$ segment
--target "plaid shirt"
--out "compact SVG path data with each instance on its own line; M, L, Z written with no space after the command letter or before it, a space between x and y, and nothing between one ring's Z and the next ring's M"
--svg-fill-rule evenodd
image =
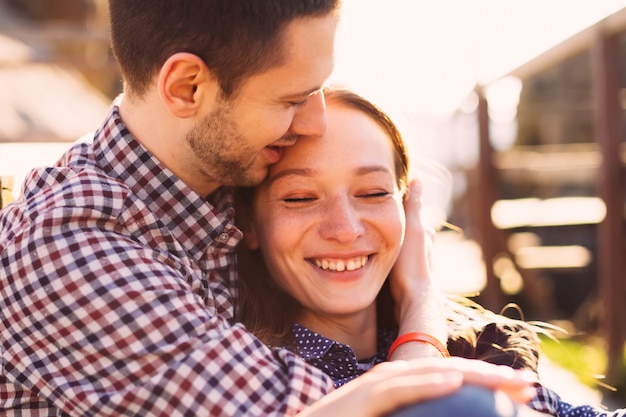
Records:
M193 192L133 138L120 119L116 104L90 144L77 144L65 154L55 167L35 169L26 180L21 198L0 212L0 408L7 416L177 416L292 415L332 390L332 380L285 349L268 349L241 326L232 323L236 290L234 249L243 235L233 224L232 202L224 189L213 194L210 203Z

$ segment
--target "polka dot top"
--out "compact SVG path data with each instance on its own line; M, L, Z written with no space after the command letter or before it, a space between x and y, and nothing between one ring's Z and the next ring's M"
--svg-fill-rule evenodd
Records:
M369 358L359 360L351 347L327 338L297 323L292 328L297 354L310 364L322 370L332 378L335 386L338 387L362 374L377 364L386 360L387 353L391 344L396 336L395 332L389 331L380 332L378 336L378 353Z
M332 378L334 385L338 387L359 376L377 364L386 360L389 348L396 336L396 332L388 331L380 332L378 336L378 353L370 358L358 360L355 353L351 347L327 338L301 325L296 323L292 329L296 352L305 361L323 371ZM620 409L613 411L608 411L588 405L575 406L561 399L557 393L539 384L536 384L537 393L527 406L548 415L563 417L626 417L626 409Z

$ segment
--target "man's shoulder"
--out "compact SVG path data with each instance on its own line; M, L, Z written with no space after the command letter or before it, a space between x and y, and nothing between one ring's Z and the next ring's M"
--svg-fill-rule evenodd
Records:
M94 167L86 166L75 166L65 167L48 167L35 169L31 174L30 179L24 184L23 195L25 202L40 209L52 207L70 206L88 207L94 209L105 206L110 209L116 206L121 207L132 192L128 186L120 179L113 177Z
M54 167L35 168L30 174L24 184L20 198L0 211L0 235L6 239L30 229L38 224L59 223L78 226L89 218L102 222L107 218L119 220L132 204L142 204L139 198L134 198L128 186L121 180L110 176L96 168L88 166L58 166Z
M65 234L81 230L87 224L98 224L102 226L112 220L114 224L118 224L123 213L128 209L130 190L122 181L111 177L94 168L60 167L36 168L31 172L18 199L0 211L0 243L0 253L4 245L10 245L15 239L28 234L34 235L47 230L48 234L58 233Z

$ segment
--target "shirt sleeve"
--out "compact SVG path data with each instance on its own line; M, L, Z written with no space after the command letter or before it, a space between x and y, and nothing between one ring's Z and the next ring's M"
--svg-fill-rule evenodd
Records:
M150 239L160 240L158 247L147 243L135 233L128 233L113 213L84 208L57 207L31 219L14 217L13 221L20 223L20 228L1 236L5 240L0 246L1 275L2 373L8 380L26 387L71 416L113 416L130 415L175 417L179 416L292 415L332 390L332 381L320 371L306 364L290 351L269 349L239 325L231 325L209 308L190 283L201 274L194 266L170 254L181 250L177 243L157 234ZM151 232L142 230L141 236L149 236Z
M626 409L619 409L612 411L605 410L600 408L589 405L573 405L562 400L560 396L554 391L545 387L540 384L534 384L537 391L536 395L528 405L530 408L543 413L559 417L626 417Z

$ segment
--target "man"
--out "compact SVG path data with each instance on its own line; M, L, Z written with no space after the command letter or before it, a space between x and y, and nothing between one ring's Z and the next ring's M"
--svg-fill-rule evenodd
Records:
M287 351L267 348L232 320L236 293L233 250L242 237L234 225L228 186L258 184L266 174L268 165L281 158L282 147L318 136L326 129L322 87L333 68L333 40L338 17L338 0L180 0L110 0L112 46L125 80L125 94L114 102L104 124L85 142L70 149L54 168L37 169L25 183L23 197L0 213L0 301L2 371L0 375L0 410L9 415L95 416L282 415L332 415L332 410L363 415L379 415L415 401L444 395L468 381L518 392L524 384L520 377L487 367L476 369L463 362L396 363L383 366L350 387L332 392L331 380ZM403 329L419 328L428 317L418 305L429 301L407 294L402 313ZM407 358L432 355L428 346L399 347L397 355ZM423 285L400 280L405 290Z

